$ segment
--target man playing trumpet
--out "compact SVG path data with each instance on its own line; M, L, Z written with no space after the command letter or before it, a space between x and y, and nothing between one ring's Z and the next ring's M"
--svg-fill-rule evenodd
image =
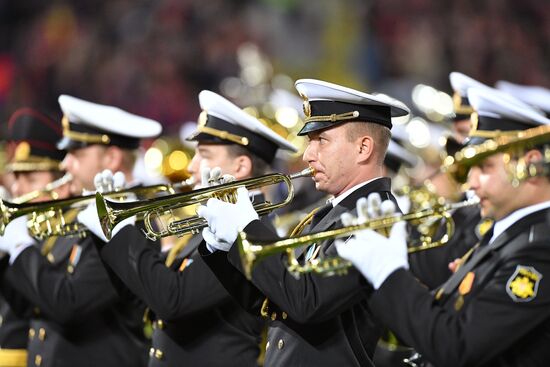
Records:
M197 249L203 237L199 234L193 236L182 246L177 245L166 253L160 253L147 244L135 241L108 243L101 251L102 258L127 286L148 305L153 323L153 343L150 354L149 366L256 366L264 323L258 315L248 314L235 302L201 259ZM241 180L265 174L273 161L278 150L297 151L293 146L253 117L218 94L204 90L198 95L202 111L196 131L188 139L197 142L196 153L189 166L189 171L202 187L223 183L222 171L236 179ZM263 194L259 190L251 193L254 201L263 202Z
M269 257L254 269L250 283L246 283L237 246L233 245L240 229L253 236L276 238L276 234L259 221L245 190L241 189L237 204L230 204L212 198L198 213L208 221L209 227L202 232L207 244L200 248L203 257L229 292L249 311L266 317L269 322L265 366L371 366L375 346L380 334L380 326L368 307L365 296L371 288L353 271L346 276L325 278L306 273L297 279L287 271L286 256L281 254ZM304 99L305 125L299 135L307 135L309 142L303 158L315 171L314 179L318 190L331 194L335 198L309 218L310 224L301 226L307 231L323 230L341 226L339 219L341 213L354 210L357 198L376 191L385 199L396 200L391 193L390 178L382 177L384 156L389 142L392 117L406 115L409 111L402 103L386 97L371 95L330 83L316 80L298 80L296 87ZM313 245L297 254L301 263L335 252L332 241Z
M511 102L510 97L486 89L468 89L468 97L477 114L468 145L456 157L456 162L451 168L469 168L468 183L480 199L482 216L494 218L495 223L468 255L463 258L457 271L432 294L409 272L405 239L403 235L403 222L395 225L389 239L369 230L360 231L350 240L337 246L339 255L353 262L374 288L369 304L375 314L406 343L416 349L426 360L437 366L545 366L550 358L550 284L545 278L550 272L550 260L548 227L550 215L550 184L548 176L548 140L550 120L525 105ZM516 138L518 143L505 150L502 141Z

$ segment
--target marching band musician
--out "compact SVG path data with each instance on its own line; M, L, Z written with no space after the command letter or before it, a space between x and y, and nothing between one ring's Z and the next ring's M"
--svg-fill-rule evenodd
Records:
M68 196L69 192L68 186L64 185L49 193L40 194L47 185L62 177L63 173L60 169L60 164L66 152L57 149L55 144L61 138L61 127L59 123L38 111L30 108L21 108L13 113L8 122L8 129L9 161L5 168L6 172L13 174L13 184L8 188L11 192L12 196L20 198L31 193L37 194L28 197L27 202L34 202L49 199L53 196L61 198ZM8 295L14 291L2 276L2 287L0 295L0 366L27 366L27 349L29 331L30 307L14 305L14 311L2 294ZM0 238L1 247L8 255L1 260L0 271L3 275L9 265L9 253L15 240L25 240L32 244L36 243L27 233L25 218L21 218L15 226L11 225L6 236ZM50 242L46 241L42 246L43 253L49 253ZM30 323L31 330L39 330L33 319Z
M199 234L192 237L185 247L175 247L167 254L159 253L146 244L138 242L109 243L101 250L101 256L128 287L147 303L154 317L153 343L149 366L252 366L257 364L261 334L265 324L261 317L247 313L235 302L201 259L196 249L203 239ZM278 150L297 151L293 146L259 121L218 94L204 90L198 95L202 111L197 129L187 140L198 142L195 154L188 168L196 182L208 187L208 177L202 177L210 168L219 167L223 173L228 174L239 180L266 174ZM259 191L253 193L253 201L264 202L263 194Z
M542 125L549 126L550 120L525 105L510 102L510 98L495 91L471 88L468 92L468 97L477 114L467 147L471 159L483 154L469 172L468 182L481 201L481 213L494 219L495 223L451 277L434 292L429 292L408 270L406 244L403 234L404 222L396 224L389 239L369 230L357 232L352 239L337 246L339 255L353 262L375 289L369 302L374 312L404 341L415 348L427 361L437 366L546 366L550 357L550 287L545 277L550 271L550 260L548 226L550 215L550 186L548 171L547 139L534 143L525 143L523 152L509 158L500 150L484 151L482 144L489 139L508 135L513 137L523 130ZM522 167L529 170L525 177L521 178Z
M238 247L234 244L239 229L243 228L246 233L255 236L276 238L276 234L260 222L243 189L235 205L212 199L198 213L208 221L209 227L202 231L207 243L199 248L202 256L226 288L247 309L268 319L268 331L265 366L372 366L373 351L382 329L367 305L366 295L371 289L355 271L341 277L323 277L312 274L303 274L297 279L286 270L286 255L274 255L259 263L253 272L251 282L245 283ZM396 200L391 193L390 179L382 176L384 158L391 133L392 117L410 113L405 105L387 97L371 95L324 81L305 79L296 81L296 87L304 99L305 124L299 135L307 135L309 142L303 158L315 171L314 179L318 190L334 195L334 199L310 216L309 224L302 223L307 232L330 229L341 226L339 219L341 213L355 210L356 198L375 191L385 199ZM333 253L335 249L330 241L298 250L298 259L304 262Z
M431 290L442 284L452 273L454 262L468 252L472 246L477 242L487 228L489 221L481 221L479 208L472 206L457 209L452 214L452 218L455 224L455 230L452 236L444 246L426 251L415 252L409 255L409 263L411 271ZM474 79L460 72L451 72L449 78L453 91L454 115L451 128L453 133L445 139L444 154L448 157L452 157L462 147L469 133L471 124L470 116L474 111L468 99L467 92L469 88L475 87L484 89L489 87ZM438 194L442 195L448 202L466 200L466 193L462 192L460 186L451 176L444 172L439 171L432 175L429 179ZM439 238L447 231L443 224L435 238Z
M96 249L97 238L89 234L84 238L61 237L46 257L36 247L24 244L10 254L10 265L3 275L10 285L33 306L32 322L34 326L29 333L28 366L145 366L147 349L142 320L144 308L127 295L118 295ZM153 137L160 133L161 127L158 122L131 114L113 107L100 105L64 95L58 99L64 115L62 122L63 137L58 144L58 148L69 151L61 166L73 176L72 188L93 190L93 177L98 170L109 169L129 173L133 164L134 151L139 145L140 138ZM75 211L67 221L72 223L78 213L78 221L82 212Z

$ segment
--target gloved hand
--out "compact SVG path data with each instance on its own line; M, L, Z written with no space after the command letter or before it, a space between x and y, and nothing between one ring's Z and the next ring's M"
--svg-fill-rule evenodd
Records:
M197 214L208 222L208 229L203 229L203 237L212 250L212 248L224 251L228 251L237 238L238 232L248 225L251 222L259 218L251 202L246 188L241 187L237 189L237 200L235 204L229 203L216 199L209 199L205 205L201 205L197 210Z
M204 165L201 169L201 187L210 187L215 186L226 183L232 182L236 180L234 176L227 174L222 175L222 171L219 167L215 167L211 169Z
M344 243L343 241L336 241L335 243L339 256L352 262L354 265L373 286L377 290L392 272L400 268L409 269L406 239L407 237L406 222L398 222L391 229L389 238L369 229L356 232L353 237ZM363 201L357 204L359 216L364 215L365 211L368 215L368 220L372 220L382 216L391 215L395 210L395 206L392 201L386 200L378 205L379 201L369 196L369 204L375 204L365 209ZM352 219L347 215L341 218L344 225L357 224L361 224L359 221Z
M95 200L93 200L85 209L78 213L77 218L80 223L86 226L88 230L99 238L104 242L109 242L102 230L97 211L97 206ZM107 170L97 174L94 179L94 183L98 192L103 192L118 191L125 187L125 175L121 172L116 172L113 176L112 171ZM133 216L124 220L113 228L111 237L113 237L123 228L127 225L135 225L135 216Z
M27 226L27 222L28 220L26 216L22 216L13 220L6 226L4 235L0 237L0 251L4 251L10 255L10 264L13 263L21 252L28 247L33 245L35 241L29 234Z

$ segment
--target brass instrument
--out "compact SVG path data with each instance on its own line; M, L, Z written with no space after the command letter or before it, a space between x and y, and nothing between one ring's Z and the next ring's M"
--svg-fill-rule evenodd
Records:
M165 229L155 229L153 223L155 219L176 209L204 202L211 198L215 198L229 202L236 202L236 190L240 187L246 187L249 191L282 182L286 184L288 190L287 197L282 201L278 203L263 202L254 204L254 208L260 216L268 213L291 202L294 196L294 190L291 180L301 177L312 176L314 171L311 167L300 172L289 175L277 173L268 174L263 176L236 181L215 186L198 189L187 193L170 195L159 198L155 198L143 201L119 203L107 200L101 194L97 194L96 200L100 222L106 238L110 240L112 229L120 222L137 214L142 214L144 222L144 233L147 238L153 240L172 235L194 234L208 225L206 220L197 216L181 219L173 216Z
M248 279L250 279L254 265L266 257L283 252L287 253L288 263L288 271L295 276L305 273L316 273L326 275L344 274L351 265L351 263L338 257L323 259L316 258L302 265L296 259L293 249L326 240L349 236L357 231L366 229L379 230L387 230L396 223L402 221L410 222L414 227L426 220L443 217L446 221L447 233L434 243L431 239L425 238L421 246L409 247L409 253L438 247L448 242L454 231L454 223L451 217L451 212L456 209L480 204L477 197L465 201L448 204L439 204L435 206L406 214L397 214L371 220L364 223L331 230L318 232L296 237L283 238L272 242L264 240L256 241L247 237L246 233L240 232L237 239L243 268Z
M21 204L10 202L0 200L0 236L4 233L5 227L14 219L21 216L29 215L28 227L32 235L39 240L53 236L85 236L86 228L74 221L67 222L63 213L70 209L75 209L82 210L96 198L95 194L85 195L59 200L52 200L35 203L25 203ZM185 187L186 182L173 184L162 184L149 186L137 187L105 193L104 196L118 200L124 200L134 196L150 196L159 193L165 193L174 194L176 189L181 189Z
M480 144L465 147L454 155L454 157L448 155L442 165L442 170L451 174L456 181L462 183L466 181L470 168L476 165L489 156L498 153L505 153L505 163L510 164L513 159L527 150L543 144L550 143L550 125L543 125L511 134L501 135L495 138L487 140ZM511 170L510 175L513 183L516 187L521 180L538 175L544 174L536 164L527 164L520 158ZM550 161L550 149L545 149L544 153L542 171L547 171L547 165Z
M72 181L73 177L70 173L66 173L64 176L47 184L44 188L27 193L17 197L10 201L15 204L20 204L28 202L45 195L49 196L54 200L58 199L58 195L54 190Z

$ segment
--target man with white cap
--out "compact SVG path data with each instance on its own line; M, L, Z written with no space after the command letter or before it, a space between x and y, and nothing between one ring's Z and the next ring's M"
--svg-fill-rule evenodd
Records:
M468 98L479 116L473 125L468 145L456 156L456 172L465 175L469 169L468 182L480 199L482 216L494 218L495 223L455 273L435 293L431 293L409 272L405 241L399 233L403 231L404 222L396 224L389 239L368 230L358 232L350 241L338 245L338 254L352 261L376 290L369 303L373 310L403 341L412 346L429 362L438 366L545 366L550 358L550 284L545 278L550 272L550 259L548 226L550 219L550 184L548 174L548 145L550 141L550 120L525 105L514 103L497 92L484 89L469 89ZM521 139L521 143L506 149L506 145L497 145L498 139L517 139L523 136L537 136L533 140Z
M118 294L97 252L96 246L101 240L90 234L82 239L65 238L64 246L59 246L46 257L34 246L21 247L5 274L5 279L34 306L32 318L33 328L29 331L28 366L145 366L147 352L142 320L144 308L135 302L135 297ZM59 100L63 114L63 137L57 147L69 150L62 165L73 176L75 186L94 190L93 178L96 173L105 169L130 173L134 152L141 137L153 137L160 133L161 127L157 122L133 115L114 107L100 105L68 96L61 96ZM121 241L130 239L122 234L113 238ZM140 240L142 236L134 235L131 240ZM66 221L70 222L75 220L74 216ZM134 227L130 227L134 232L138 232Z
M154 328L149 366L252 366L257 364L264 321L259 315L249 314L236 303L202 260L196 249L202 241L202 235L194 235L184 247L176 246L167 254L161 254L145 244L136 242L106 244L101 252L102 258L132 291L146 302L154 319ZM208 187L204 174L215 167L239 180L265 174L272 163L278 150L297 151L293 146L259 121L223 97L210 91L203 91L198 95L202 111L197 129L188 139L197 142L196 152L189 166L189 170L198 182ZM264 202L263 195L259 191L253 193L253 201Z
M369 288L355 270L344 276L324 277L309 273L296 278L287 271L286 255L281 254L270 256L258 264L253 271L250 283L245 283L238 247L233 245L239 229L243 229L248 235L276 238L276 234L261 223L246 196L242 194L235 205L211 199L198 213L207 219L209 227L203 231L209 248L200 247L204 258L228 290L244 307L269 319L265 366L371 366L373 353L382 329L372 315L365 300ZM309 142L303 158L315 171L314 179L317 189L333 195L334 199L310 216L308 225L304 225L306 232L324 230L341 226L339 214L355 210L356 199L376 191L382 198L394 200L390 179L383 176L383 162L391 135L392 117L407 115L410 111L402 103L386 97L373 95L319 80L304 79L296 81L296 87L304 100L305 124L299 134L308 136ZM333 254L335 250L330 241L297 250L298 260L304 263ZM236 218L228 223L227 217Z
M58 144L58 148L69 151L62 165L74 176L75 194L79 194L82 189L90 191L95 190L94 178L96 174L106 169L112 172L121 171L125 176L127 182L133 182L132 171L135 160L136 150L139 146L141 139L157 137L162 131L161 125L156 121L129 113L116 107L97 104L66 95L61 95L58 100L64 115L62 120L63 130L63 138Z

